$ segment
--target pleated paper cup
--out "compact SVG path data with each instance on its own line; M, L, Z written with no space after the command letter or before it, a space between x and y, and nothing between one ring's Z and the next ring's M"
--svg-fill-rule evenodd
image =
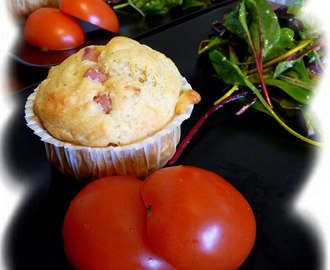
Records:
M27 124L44 143L48 159L57 169L67 176L76 178L80 183L87 183L105 176L118 175L125 175L143 179L153 172L165 166L168 161L174 154L180 138L182 122L190 117L193 109L193 104L188 107L186 113L180 115L176 115L172 121L160 131L140 142L124 146L110 146L102 148L89 147L76 145L58 140L50 135L39 121L33 110L33 104L38 90L38 86L33 93L28 98L25 107L25 117ZM186 91L192 89L189 83L183 77L183 87L182 91Z
M14 18L20 21L24 22L32 13L38 9L45 7L49 7L58 8L60 0L7 0L7 6L10 13L13 17Z

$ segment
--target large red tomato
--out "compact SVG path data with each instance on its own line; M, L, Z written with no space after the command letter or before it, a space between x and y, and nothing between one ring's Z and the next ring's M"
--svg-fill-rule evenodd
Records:
M79 270L84 269L88 270L131 269L173 269L154 252L147 235L146 222L146 218L147 212L142 200L140 190L142 181L133 178L122 176L113 176L97 180L89 184L81 190L71 203L64 220L63 229L64 248L68 259L74 268Z
M256 233L256 223L251 207L243 196L230 184L219 176L209 171L199 168L187 166L176 166L158 170L146 178L143 183L141 189L143 199L148 209L148 217L147 226L149 238L157 253L177 269L237 269L245 260L251 251L255 241Z
M82 20L89 22L102 28L110 31L118 34L119 24L118 19L115 13L111 7L103 0L60 0L60 10Z
M75 19L69 15L55 8L45 7L46 8L41 8L33 12L28 18L24 27L24 35L27 43L31 44L44 50L65 50L74 48L84 44L85 40L84 32L81 27Z

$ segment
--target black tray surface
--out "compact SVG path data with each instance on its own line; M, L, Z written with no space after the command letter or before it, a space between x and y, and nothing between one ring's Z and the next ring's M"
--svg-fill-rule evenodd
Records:
M319 244L320 236L302 219L292 213L292 202L299 191L313 170L317 149L293 137L268 116L252 110L238 117L234 113L240 108L236 102L225 106L208 119L180 157L177 164L192 165L208 169L222 176L239 190L249 202L255 214L257 223L257 238L253 250L241 269L320 269L322 264L321 249ZM11 269L42 269L55 270L71 269L65 258L61 234L62 221L70 201L81 188L74 179L68 179L54 168L47 160L43 144L35 134L26 126L24 118L24 106L26 99L37 85L33 85L7 98L15 102L16 109L6 130L4 155L8 171L13 177L14 181L30 189L11 222L5 236L8 264ZM220 19L230 9L221 7L209 11L147 36L136 37L140 42L164 53L173 60L195 90L201 94L202 100L200 104L196 105L191 118L182 124L182 138L186 135L193 125L221 94L221 86L217 80L212 77L212 71L207 55L197 55L198 43L208 35L211 22Z

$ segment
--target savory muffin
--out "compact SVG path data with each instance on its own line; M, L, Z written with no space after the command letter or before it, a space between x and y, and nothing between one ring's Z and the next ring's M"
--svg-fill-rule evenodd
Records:
M168 127L179 115L185 115L177 124L178 128L184 119L188 118L191 112L192 106L200 101L200 95L194 91L182 76L173 62L163 54L152 49L132 39L124 37L115 37L106 46L88 46L68 58L61 64L50 69L47 79L40 84L34 95L30 100L29 106L34 116L29 118L37 123L54 139L72 147L86 148L88 153L104 147L109 151L117 151L122 147L138 149L146 139L149 143L154 141L152 137ZM167 161L174 153L179 136L175 135L172 139L171 151L166 151L166 157L162 159ZM159 155L166 147L167 143L163 141L153 155ZM154 162L149 162L154 168L165 165L163 160L159 165ZM128 158L132 161L132 157L124 158L125 168L132 167L128 163ZM140 160L146 160L145 154L138 154ZM150 169L148 165L144 165L145 176ZM120 172L120 174L127 174L127 172ZM62 164L63 154L60 158Z

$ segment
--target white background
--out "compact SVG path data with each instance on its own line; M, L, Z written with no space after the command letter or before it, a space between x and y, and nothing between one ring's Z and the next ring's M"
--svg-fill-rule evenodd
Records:
M330 237L330 218L329 202L330 192L329 185L330 157L329 152L326 148L318 159L320 163L314 168L314 172L310 176L310 178L298 197L293 207L293 211L297 211L301 215L308 219L318 233L324 237L322 242L326 255L329 251ZM3 97L7 85L6 78L6 71L8 68L6 65L6 59L8 51L11 47L17 33L15 28L11 23L6 10L5 1L12 1L10 0L1 0L0 3L0 64L0 80L1 84L0 93L0 136L5 126L4 123L10 119L10 113L12 109L12 104L7 104ZM1 154L0 163L0 241L5 232L8 222L24 194L24 188L19 186L14 186L10 180L10 176L6 175L3 160L2 151L3 147L2 136L0 139ZM326 122L330 123L330 115L329 110L330 97L329 99L330 86L329 82L324 82L320 88L320 93L315 102L315 109L320 116L325 128ZM320 24L324 26L329 24L329 14L323 0L311 0L308 3L308 9L312 10L316 17L320 20ZM291 4L293 1L278 0L273 2L278 2L282 4ZM327 254L324 269L330 269ZM2 257L0 257L0 269L5 269ZM2 242L0 242L0 252L2 253L4 247ZM325 78L329 78L329 71L327 71Z
M16 30L11 24L7 14L5 2L11 0L1 0L0 3L0 84L0 148L1 152L0 161L0 233L0 269L2 270L6 269L3 264L2 254L4 246L1 240L7 224L12 214L19 203L19 201L23 194L24 190L20 187L12 185L9 177L5 173L5 169L3 163L3 143L2 133L5 125L4 124L10 115L12 105L5 102L4 95L7 83L6 80L6 72L7 68L6 61L7 53L13 42L16 35Z

